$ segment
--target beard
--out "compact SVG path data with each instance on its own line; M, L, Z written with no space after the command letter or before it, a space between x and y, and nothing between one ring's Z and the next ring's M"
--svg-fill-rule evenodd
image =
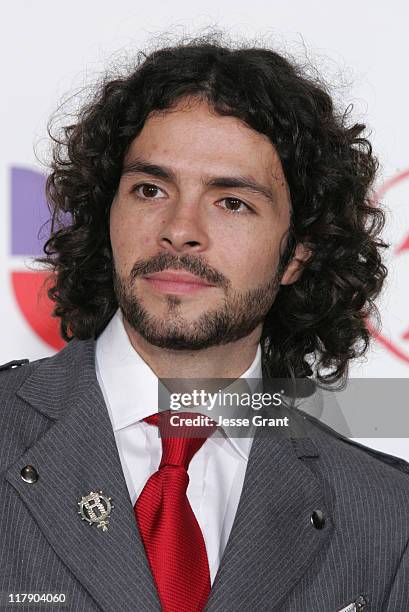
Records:
M280 265L273 279L262 285L243 292L233 291L230 284L223 276L207 267L203 262L186 255L178 258L168 253L163 253L157 257L145 262L138 262L133 268L128 278L122 279L113 266L113 282L115 294L123 315L128 324L149 343L160 348L176 350L201 350L214 346L222 345L234 342L250 334L265 318L273 303L280 284L281 272ZM167 313L161 317L149 313L133 290L136 277L169 269L184 269L224 289L225 296L220 307L205 311L195 320L188 320L181 313L183 306L183 297L171 294L163 295L166 301Z

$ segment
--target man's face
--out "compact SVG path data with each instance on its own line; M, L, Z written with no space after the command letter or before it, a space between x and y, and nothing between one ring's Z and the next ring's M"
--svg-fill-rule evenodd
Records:
M277 153L267 137L249 128L235 117L217 115L204 101L184 99L170 111L152 114L132 143L124 161L123 174L111 208L110 233L114 262L114 283L118 302L129 325L151 344L167 349L196 350L227 343L261 331L263 321L273 302L280 283L294 280L288 270L282 278L279 269L280 255L284 250L290 219L290 205L288 189ZM209 285L189 286L149 279L144 276L170 270L193 274Z

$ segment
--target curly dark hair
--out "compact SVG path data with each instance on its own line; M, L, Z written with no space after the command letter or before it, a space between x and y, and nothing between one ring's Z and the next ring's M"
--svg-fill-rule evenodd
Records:
M61 318L61 336L67 341L74 337L85 339L99 335L118 307L113 285L113 261L109 235L109 212L120 178L124 156L152 111L169 109L184 96L200 96L220 114L238 118L251 128L268 137L278 152L290 191L292 214L287 250L287 261L298 241L307 245L313 254L298 281L291 285L281 286L263 325L261 340L264 367L269 375L277 377L303 377L313 375L322 384L345 380L350 360L365 353L371 337L365 322L368 315L379 317L374 301L381 289L387 272L380 253L386 245L379 236L385 221L384 212L372 202L372 187L378 165L370 143L364 136L365 124L349 124L349 111L337 112L327 87L320 79L310 76L294 62L267 48L229 45L203 36L138 55L132 71L119 78L105 78L91 100L83 106L75 123L64 127L59 136L53 135L53 156L46 191L52 213L51 234L44 247L45 257L36 259L54 272L48 294L55 303L53 315Z

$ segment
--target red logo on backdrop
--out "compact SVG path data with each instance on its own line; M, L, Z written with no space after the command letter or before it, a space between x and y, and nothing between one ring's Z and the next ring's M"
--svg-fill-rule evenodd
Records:
M26 321L34 332L53 349L60 350L65 344L64 340L61 338L59 328L59 319L52 318L51 315L55 304L49 299L46 293L49 277L48 273L40 272L20 272L12 271L11 277L14 294L21 312Z
M45 177L40 173L22 168L11 168L12 240L12 255L33 257L43 254L42 247L48 236L38 234L41 227L48 221L50 214L44 197ZM21 313L32 330L53 349L60 350L65 344L59 333L59 320L51 317L54 304L48 297L46 292L51 280L48 272L12 271L11 278L14 294ZM404 329L393 341L382 334L376 334L369 322L368 327L378 341L397 358L409 364L409 352L403 344L409 341L409 329ZM389 190L409 179L409 169L385 182L376 195L375 201L380 201ZM406 233L393 251L394 257L403 257L409 250L409 233Z
M41 236L40 229L48 220L50 215L45 199L44 191L45 187L45 177L40 173L23 168L13 167L11 171L11 252L12 256L33 257L44 254L42 248L47 236ZM49 272L26 271L12 270L11 275L11 282L14 295L21 313L28 325L34 333L53 349L60 350L65 344L59 333L59 320L51 316L55 304L47 297L47 289L51 280ZM45 232L49 229L47 225Z
M405 343L409 341L409 329L405 327L401 332L394 333L394 338L389 338L383 333L376 333L370 323L368 323L368 328L379 343L397 358L409 365L409 351ZM409 180L409 169L406 169L384 183L375 196L375 201L381 201L388 191L401 184L405 181ZM409 248L409 233L406 231L396 247L392 246L394 258L400 258L408 254Z

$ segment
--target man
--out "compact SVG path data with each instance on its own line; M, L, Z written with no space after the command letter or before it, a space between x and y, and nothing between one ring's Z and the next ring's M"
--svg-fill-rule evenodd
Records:
M54 272L50 293L67 347L55 356L18 367L20 361L5 365L1 378L1 591L8 602L16 602L22 593L53 594L67 610L163 610L167 612L261 610L300 612L407 610L409 595L408 465L404 461L353 444L296 409L289 410L292 434L278 437L257 431L253 439L212 435L214 429L193 448L181 438L158 437L158 379L261 379L266 389L275 378L331 383L345 379L349 360L364 353L370 339L365 323L386 274L381 258L383 212L371 204L370 195L377 164L361 125L348 126L348 117L335 111L328 93L280 55L267 49L233 49L211 41L196 40L151 53L127 76L105 82L74 124L56 137L53 165L46 189L53 208L53 225L44 260Z

